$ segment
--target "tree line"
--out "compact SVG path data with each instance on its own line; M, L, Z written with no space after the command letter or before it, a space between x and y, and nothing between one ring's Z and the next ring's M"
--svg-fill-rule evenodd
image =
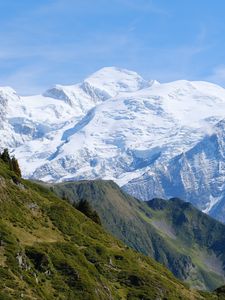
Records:
M11 157L7 148L6 149L5 148L1 154L0 152L0 159L3 161L9 166L10 170L12 170L17 176L21 178L21 172L18 161L15 157L16 156L13 156Z

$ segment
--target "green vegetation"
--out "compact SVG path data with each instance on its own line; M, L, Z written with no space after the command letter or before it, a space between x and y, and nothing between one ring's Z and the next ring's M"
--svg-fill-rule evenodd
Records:
M216 288L215 294L217 295L218 299L223 300L225 300L225 286L221 287L217 289Z
M166 268L147 257L132 250L105 232L103 228L65 201L58 198L49 190L32 182L21 179L12 171L7 163L0 158L0 299L12 300L17 299L50 300L55 299L66 300L83 299L87 300L126 299L134 300L138 299L151 300L156 299L181 300L202 299L219 299L217 295L203 294L191 290L172 275Z
M17 160L13 155L12 159L9 154L8 149L4 149L2 153L0 153L0 159L1 159L7 164L10 169L11 170L19 177L21 177L21 171Z
M155 259L170 269L176 277L188 283L194 288L212 290L224 284L225 270L225 254L224 250L225 240L225 226L194 208L191 204L175 199L168 201L161 199L155 199L145 203L131 197L122 191L116 184L111 181L104 181L99 180L95 181L67 182L54 185L50 188L57 194L62 197L63 196L72 203L78 203L80 199L86 199L97 212L100 217L103 227L116 237L123 241L129 246L138 251Z
M90 204L87 200L82 199L82 200L79 201L78 204L75 205L75 208L80 211L88 217L93 221L98 224L101 225L101 221L99 216L95 210L94 211Z

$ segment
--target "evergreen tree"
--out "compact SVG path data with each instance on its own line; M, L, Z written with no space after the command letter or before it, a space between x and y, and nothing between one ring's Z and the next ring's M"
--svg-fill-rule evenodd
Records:
M21 171L18 163L18 160L13 156L11 160L12 169L16 174L19 178L20 177L23 175L21 175Z
M10 170L14 171L15 174L20 178L21 178L21 171L19 166L18 161L13 155L12 159L9 154L9 152L7 148L5 148L1 154L0 152L0 159L1 159L9 166Z
M93 210L91 206L87 200L83 200L83 198L75 207L84 214L91 219L96 223L100 225L101 225L101 221L99 216L95 210Z
M9 153L7 148L6 147L3 151L3 152L0 157L2 160L8 164L10 164L11 160Z
M0 157L9 167L11 171L12 169L12 161L7 148L6 147L3 151L3 153L1 153Z
M70 202L68 196L67 196L65 191L63 191L62 194L62 196L61 196L63 200L67 200L65 201ZM53 191L54 191L54 190L53 189Z

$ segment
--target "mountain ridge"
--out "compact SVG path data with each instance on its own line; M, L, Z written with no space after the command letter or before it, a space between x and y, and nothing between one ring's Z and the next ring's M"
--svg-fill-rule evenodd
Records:
M225 232L225 225L213 219L195 208L189 203L176 198L170 200L156 199L145 202L136 199L123 192L113 181L88 181L84 180L79 182L67 182L56 184L48 184L51 190L64 199L75 204L81 199L87 200L96 211L100 217L103 226L112 234L134 249L157 260L171 270L174 275L188 283L193 287L200 289L214 289L225 282L225 258L223 248Z
M1 89L0 141L3 148L7 147L18 159L23 170L24 177L49 181L62 181L86 179L111 179L126 188L147 174L153 174L156 169L168 165L169 161L175 157L192 149L209 134L220 120L224 119L225 103L225 90L217 85L205 82L181 80L169 83L159 83L143 79L140 75L132 71L113 67L102 69L85 79L80 83L69 86L59 85L50 89L43 95L20 97L13 91L9 89ZM197 207L206 211L213 202L222 205L221 199L211 199L212 191L204 194L204 204L196 203ZM150 175L148 184L154 192L153 198L162 196L160 182L155 181L156 186L152 186ZM188 197L186 192L183 198L192 201L195 195L195 190L190 190L193 196ZM223 180L223 168L217 168L218 176ZM169 196L179 196L179 190L174 189ZM205 177L204 186L208 186L209 182ZM215 210L213 216L217 216L219 212ZM136 197L143 198L140 192ZM196 174L201 170L196 168ZM161 176L157 173L156 178ZM188 190L188 186L183 187Z

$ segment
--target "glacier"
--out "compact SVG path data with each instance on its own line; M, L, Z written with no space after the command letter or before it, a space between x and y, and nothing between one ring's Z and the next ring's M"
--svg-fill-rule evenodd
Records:
M160 197L172 198L175 193L176 196L189 201L204 212L209 214L224 222L225 218L224 212L225 208L225 123L225 119L214 125L214 132L209 133L205 136L193 147L187 151L180 154L172 158L165 164L158 162L151 166L151 171L147 171L141 176L132 180L124 186L124 190L131 194L144 200L151 198L156 194Z
M92 179L100 178L114 180L128 192L140 199L147 200L153 197L170 197L179 196L193 204L205 212L216 216L223 207L225 191L224 180L224 129L225 109L225 89L209 82L180 80L167 83L160 83L155 80L145 80L134 71L113 67L106 67L91 75L82 82L73 85L65 86L58 84L50 88L41 95L27 96L20 96L12 89L8 87L0 87L0 130L1 148L7 147L18 159L23 171L23 176L28 178L54 182L69 180Z

